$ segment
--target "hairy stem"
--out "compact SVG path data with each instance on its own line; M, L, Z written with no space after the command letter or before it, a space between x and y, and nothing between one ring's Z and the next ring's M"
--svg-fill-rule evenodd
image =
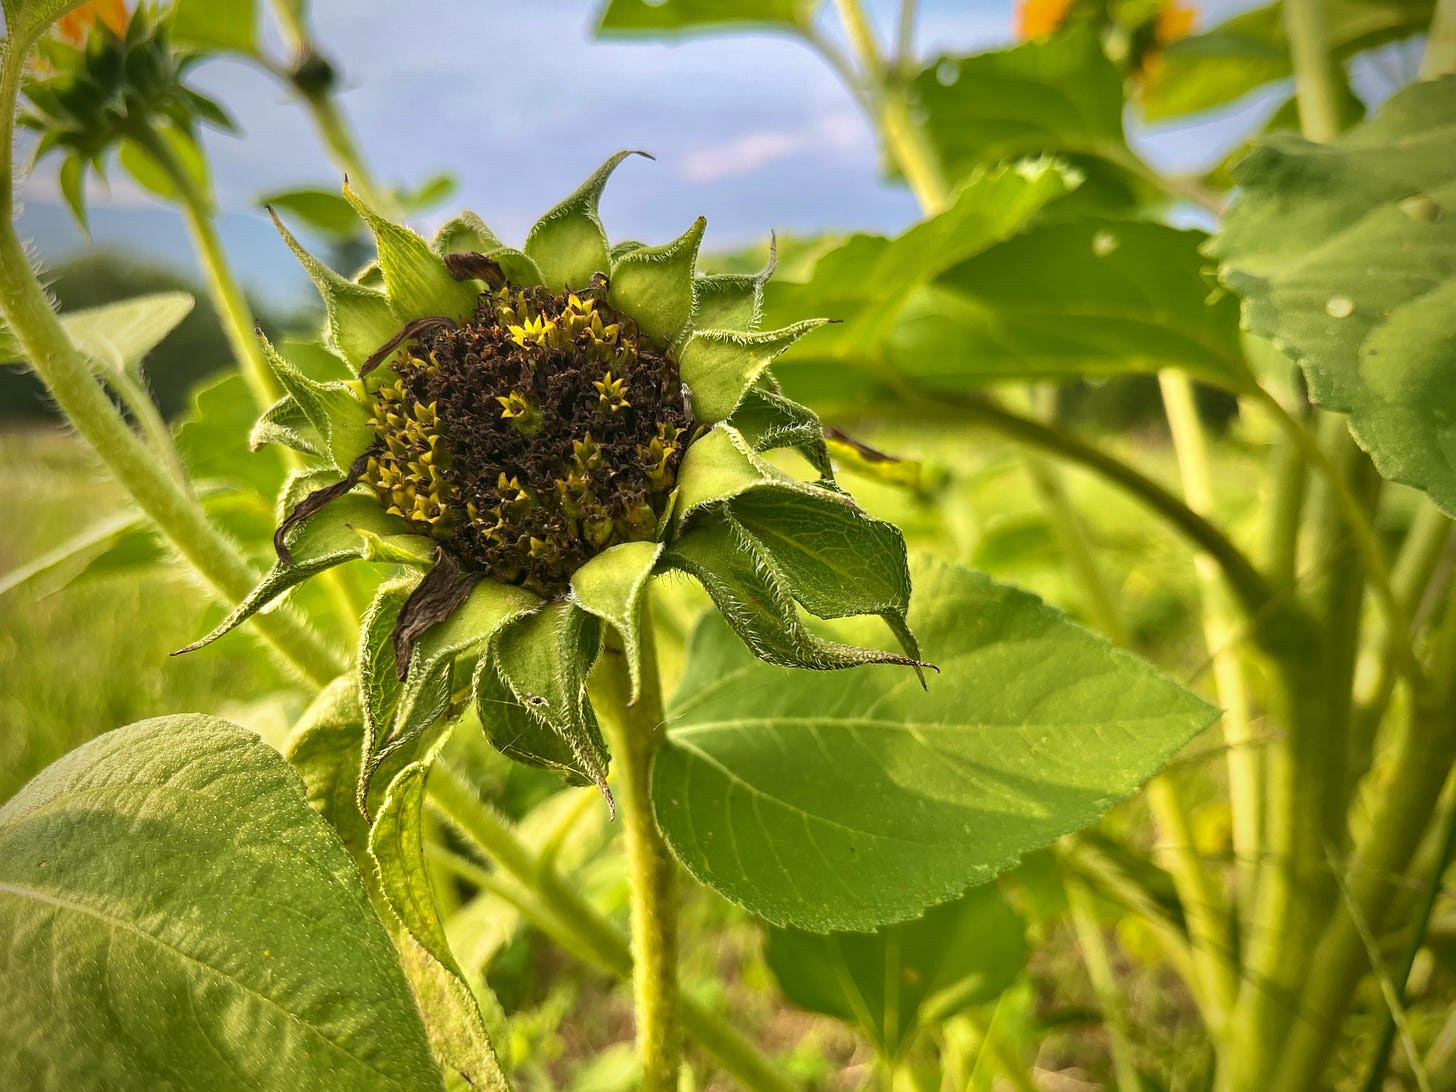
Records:
M634 990L638 1048L644 1071L643 1088L648 1092L676 1092L681 1061L681 1045L677 1019L677 909L674 890L675 861L655 823L650 790L651 763L666 730L650 617L644 617L641 641L642 674L641 691L635 704L629 704L631 691L625 654L615 642L608 645L597 673L592 702L605 726L617 770L616 792L623 825L629 874Z
M633 961L628 940L604 917L557 870L541 860L519 837L506 821L478 797L452 769L438 764L429 779L430 802L467 841L509 877L511 885L498 881L493 889L517 906L530 921L564 947L608 973L624 979L632 977ZM782 1078L779 1068L725 1022L687 995L678 996L681 1024L687 1034L748 1087L776 1092L789 1092L794 1086Z
M195 498L161 465L147 446L126 424L92 373L88 361L73 347L34 275L11 218L0 227L0 312L20 342L26 357L73 426L84 437L152 521L202 577L230 604L243 600L256 582L255 572L231 541L211 523ZM252 621L260 633L301 676L321 686L345 670L344 660L288 609L259 614ZM0 205L12 207L13 129L16 97L28 42L13 39L7 43L0 66L0 160L8 166L0 175Z

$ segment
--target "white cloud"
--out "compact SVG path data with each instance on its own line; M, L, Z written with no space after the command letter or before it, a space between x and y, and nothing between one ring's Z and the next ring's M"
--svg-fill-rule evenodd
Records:
M750 175L772 164L793 156L813 152L862 153L873 148L873 141L865 122L854 113L840 112L825 115L811 125L794 129L773 129L750 132L724 144L698 149L686 155L678 172L685 180L698 184L709 184L725 179Z

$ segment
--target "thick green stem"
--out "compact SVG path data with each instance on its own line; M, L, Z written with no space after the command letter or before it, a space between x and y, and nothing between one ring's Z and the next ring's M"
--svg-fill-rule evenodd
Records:
M1358 552L1363 574L1392 634L1398 635L1391 651L1397 670L1416 685L1420 685L1422 673L1409 643L1409 618L1393 591L1388 568L1364 507L1339 470L1303 424L1291 416L1275 398L1262 388L1254 388L1254 400L1268 411L1278 425L1320 475L1354 549Z
M1193 559L1199 584L1205 642L1212 661L1215 701L1224 709L1221 725L1226 745L1237 897L1246 922L1254 893L1260 844L1262 790L1259 752L1254 741L1242 660L1236 647L1238 626L1214 561L1201 553ZM1205 434L1189 379L1180 373L1166 371L1158 376L1187 504L1205 517L1215 507ZM1227 1000L1232 1004L1232 989Z
M650 776L653 758L666 730L650 618L644 618L641 640L642 676L640 693L635 704L630 704L631 689L624 652L614 643L608 645L594 679L593 705L604 725L616 766L616 796L623 827L629 875L634 990L638 1048L644 1071L644 1092L676 1092L681 1061L681 1044L678 1026L677 939L677 909L674 890L675 861L657 826L651 799Z
M0 313L18 338L27 358L73 426L89 443L146 514L192 566L230 604L243 600L257 579L250 565L223 533L213 526L193 496L172 476L121 417L94 376L88 362L71 343L36 280L11 219L0 227ZM304 677L322 686L345 669L342 658L287 609L254 616L253 623L265 639ZM0 69L0 162L12 163L14 108L26 42L8 42ZM12 206L12 171L0 171L0 206Z
M429 786L431 803L474 847L514 881L515 886L498 882L491 888L510 900L535 924L564 947L623 980L632 976L633 962L628 940L574 887L523 843L513 829L449 768L438 764L432 773ZM686 1033L749 1088L780 1092L791 1092L794 1086L782 1078L779 1068L719 1017L685 994L678 999L681 1022Z
M1306 139L1318 143L1328 143L1336 140L1340 132L1337 94L1333 78L1333 69L1321 0L1286 0L1283 10L1302 132Z
M1376 933L1384 926L1389 904L1428 825L1456 754L1456 710L1451 707L1449 691L1435 699L1419 699L1393 758L1391 778L1384 787L1368 833L1357 847L1346 871L1352 903L1359 915ZM1357 922L1348 910L1335 914L1302 970L1303 986L1300 1016L1280 1043L1267 1073L1277 1074L1275 1081L1260 1084L1274 1092L1298 1092L1317 1087L1351 996L1369 965ZM1449 649L1443 664L1448 671L1456 671ZM1447 630L1456 630L1447 618Z

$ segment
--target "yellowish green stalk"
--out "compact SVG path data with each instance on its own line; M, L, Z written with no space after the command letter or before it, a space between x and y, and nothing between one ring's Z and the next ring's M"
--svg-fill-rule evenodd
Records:
M1080 881L1066 876L1064 882L1071 918L1081 954L1102 1013L1110 1044L1115 1084L1119 1092L1141 1092L1143 1086L1136 1067L1116 980L1106 942L1095 914L1095 904L1089 891Z
M1216 564L1208 555L1198 554L1194 560L1202 604L1201 615L1206 645L1212 662L1215 702L1224 710L1220 723L1225 742L1237 898L1246 922L1254 891L1260 847L1262 793L1259 750L1255 745L1241 655L1238 649L1239 620L1232 610ZM1166 371L1159 374L1159 383L1182 482L1185 500L1194 511L1206 516L1213 511L1215 503L1205 433L1197 408L1191 382L1181 373ZM1231 1006L1237 983L1235 970L1225 959L1231 979L1226 984L1225 1004Z
M609 643L596 676L592 702L603 724L616 768L615 792L628 863L634 991L638 1049L644 1072L642 1088L647 1092L676 1092L681 1061L681 1043L678 1025L677 940L677 906L674 888L675 861L657 826L651 800L650 777L652 760L665 735L665 722L650 616L645 617L640 641L642 665L640 694L633 704L625 656L617 644Z
M0 313L20 342L30 363L72 425L84 437L142 509L179 552L228 604L241 601L253 587L257 576L241 553L209 520L197 501L125 422L96 379L88 361L75 348L52 311L15 230L13 219L0 226ZM252 622L259 632L302 677L322 686L345 669L342 657L290 611L285 609L257 615ZM14 108L28 42L8 41L0 65L0 157L7 164L13 161ZM0 206L13 205L13 173L0 171Z
M166 175L177 192L179 204L200 258L210 295L221 319L224 332L245 381L260 411L272 405L282 393L264 358L256 336L255 320L244 294L233 274L213 221L213 202L165 141L144 124L138 124L129 135Z
M1456 71L1456 0L1437 0L1418 71L1419 79L1431 80Z

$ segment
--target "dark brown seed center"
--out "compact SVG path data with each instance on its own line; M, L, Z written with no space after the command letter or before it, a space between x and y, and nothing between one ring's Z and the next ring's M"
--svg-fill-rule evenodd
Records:
M374 394L377 443L363 475L388 511L403 518L413 531L440 538L463 561L484 570L487 576L553 596L566 590L571 574L592 556L619 542L654 539L692 429L675 358L669 351L645 343L633 322L590 293L562 295L508 286L481 296L471 323L427 329L393 367L398 376Z

